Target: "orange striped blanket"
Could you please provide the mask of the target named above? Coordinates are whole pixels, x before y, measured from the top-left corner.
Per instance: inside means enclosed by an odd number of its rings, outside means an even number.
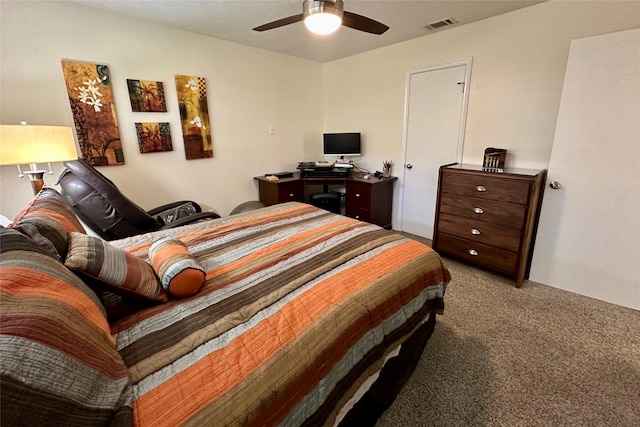
[[[117,347],[130,371],[134,385],[134,423],[139,426],[214,425],[240,426],[296,425],[332,423],[338,410],[367,376],[380,368],[385,356],[415,330],[442,300],[450,276],[439,256],[428,247],[397,233],[300,203],[287,203],[220,219],[111,242],[140,257],[146,257],[153,241],[168,235],[181,240],[206,272],[206,282],[195,296],[171,301],[130,315],[111,325]],[[318,422],[318,413],[327,414]]]

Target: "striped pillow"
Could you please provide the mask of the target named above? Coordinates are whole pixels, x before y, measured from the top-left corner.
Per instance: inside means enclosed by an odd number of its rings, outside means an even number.
[[[168,291],[172,296],[179,297],[187,297],[196,294],[205,281],[206,274],[204,270],[198,263],[183,242],[175,238],[165,237],[155,242],[149,249],[149,256],[154,270],[160,278],[164,289]]]
[[[68,254],[65,260],[65,266],[87,278],[89,284],[103,287],[119,295],[147,302],[163,303],[168,301],[167,295],[160,284],[159,280],[151,266],[144,260],[110,244],[98,237],[72,232],[70,236]]]
[[[25,236],[15,230],[0,229],[0,355],[0,394],[2,425],[68,425],[101,426],[117,423],[132,424],[132,396],[129,372],[116,348],[100,303],[94,293],[74,274],[57,261],[46,254]]]
[[[10,227],[19,231],[31,238],[35,242],[44,246],[55,256],[61,260],[65,257],[68,245],[68,232],[74,232],[87,233],[70,206],[65,201],[63,197],[54,188],[44,187],[23,210],[16,215]]]

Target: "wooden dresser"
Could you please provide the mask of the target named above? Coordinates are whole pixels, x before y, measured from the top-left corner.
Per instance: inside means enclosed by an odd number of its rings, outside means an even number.
[[[434,229],[433,248],[438,252],[487,268],[495,270],[513,277],[518,288],[528,276],[546,177],[546,170],[508,169],[503,172],[484,172],[481,166],[455,164],[440,167]]]

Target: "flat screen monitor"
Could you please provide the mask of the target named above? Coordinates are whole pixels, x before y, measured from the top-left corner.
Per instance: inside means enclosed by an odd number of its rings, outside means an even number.
[[[352,132],[350,133],[325,133],[323,136],[323,150],[324,156],[328,157],[331,156],[346,157],[361,156],[361,134],[358,132]]]

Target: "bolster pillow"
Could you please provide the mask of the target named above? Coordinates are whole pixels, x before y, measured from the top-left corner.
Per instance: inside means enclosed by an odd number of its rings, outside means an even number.
[[[165,237],[153,243],[149,250],[149,257],[153,268],[160,279],[165,290],[175,297],[188,297],[196,294],[204,283],[206,274],[204,270],[195,259],[189,250],[183,242],[175,238],[169,237]]]

